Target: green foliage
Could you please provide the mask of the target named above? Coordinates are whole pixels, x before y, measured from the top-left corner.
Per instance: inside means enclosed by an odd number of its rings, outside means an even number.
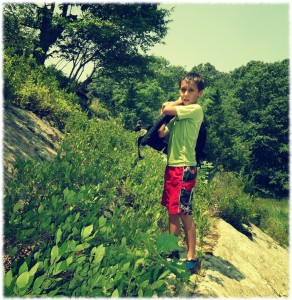
[[[281,200],[269,199],[257,198],[254,200],[255,214],[255,218],[253,219],[253,223],[261,228],[265,232],[283,246],[289,246],[289,203],[288,199]]]
[[[239,230],[243,230],[242,224],[249,224],[253,220],[254,214],[254,209],[252,197],[250,195],[243,192],[243,188],[242,179],[229,172],[224,172],[222,171],[217,173],[211,181],[209,189],[207,189],[206,193],[206,197],[210,198],[211,206],[216,209],[221,217],[232,225]]]
[[[259,62],[250,62],[246,66],[235,70],[231,75],[233,82],[232,88],[237,99],[236,105],[238,113],[242,116],[242,125],[237,135],[242,135],[243,139],[249,144],[250,152],[248,163],[244,169],[244,173],[248,178],[253,180],[254,188],[261,194],[266,196],[268,195],[287,196],[288,192],[288,99],[289,91],[288,60],[271,64],[267,64]]]
[[[29,55],[33,53],[34,46],[37,42],[36,39],[35,30],[23,30],[23,22],[22,18],[16,18],[17,10],[20,9],[23,14],[28,14],[31,19],[33,9],[31,5],[24,6],[20,5],[16,6],[16,5],[6,3],[3,5],[4,17],[4,23],[3,38],[4,36],[3,44],[5,53],[9,53],[12,55],[16,54],[17,55],[29,57]]]
[[[216,165],[222,165],[226,171],[236,172],[245,178],[250,193],[267,196],[271,195],[280,197],[287,196],[288,192],[288,106],[289,85],[288,66],[288,60],[274,63],[250,62],[245,66],[239,68],[228,74],[217,73],[210,65],[196,67],[214,84],[208,86],[200,100],[203,106],[205,118],[208,130],[208,138],[206,148],[208,158]]]
[[[42,66],[38,66],[33,58],[27,59],[24,57],[4,55],[4,59],[5,101],[27,109],[37,113],[38,115],[45,116],[51,121],[53,121],[58,127],[63,128],[65,124],[66,119],[73,111],[78,109],[78,97],[72,93],[69,93],[59,87],[62,83],[59,78],[62,78],[59,73],[51,68],[46,69]]]
[[[104,119],[109,119],[110,115],[110,114],[109,110],[100,105],[99,100],[96,98],[94,98],[91,102],[91,104],[88,109],[89,113],[89,117],[94,117]]]
[[[160,204],[165,163],[162,156],[149,148],[145,147],[146,158],[133,165],[137,155],[136,143],[138,134],[123,128],[132,128],[139,118],[144,126],[152,123],[164,101],[178,99],[178,81],[185,72],[184,68],[171,66],[165,59],[137,55],[135,48],[143,45],[144,51],[165,36],[168,12],[157,9],[157,5],[125,5],[76,5],[82,8],[82,19],[74,23],[74,15],[67,15],[69,4],[59,6],[65,18],[47,15],[49,8],[56,9],[53,3],[42,7],[25,5],[6,5],[4,22],[5,53],[4,57],[5,101],[36,112],[64,129],[66,137],[54,161],[46,162],[18,160],[15,165],[14,178],[8,182],[4,192],[4,219],[5,251],[12,260],[11,265],[6,265],[4,296],[28,296],[149,297],[164,296],[169,273],[175,274],[177,286],[190,276],[182,266],[163,260],[160,255],[179,248],[175,237],[165,233],[168,222],[164,208]],[[220,73],[209,63],[192,68],[205,76],[207,87],[200,101],[203,107],[208,130],[207,151],[209,162],[204,162],[200,168],[194,198],[194,214],[200,245],[210,228],[209,213],[213,210],[239,230],[243,230],[243,225],[253,222],[283,245],[288,245],[288,214],[287,201],[284,205],[250,196],[258,193],[284,195],[288,192],[288,60],[272,64],[251,62],[229,74]],[[57,45],[63,59],[71,61],[81,54],[82,65],[74,64],[70,77],[77,78],[88,59],[88,48],[80,41],[101,46],[91,48],[97,56],[92,59],[99,72],[89,88],[93,100],[89,109],[90,120],[78,108],[78,97],[68,92],[72,82],[53,67],[47,68],[38,65],[46,58],[48,46],[53,45],[63,31],[64,40],[59,39]],[[40,29],[43,35],[48,29],[53,33],[50,40],[44,40],[34,28],[46,14],[50,26]],[[32,30],[22,31],[23,21]],[[225,171],[217,169],[221,164]],[[37,64],[32,55],[38,58]]]
[[[8,41],[7,48],[14,49],[17,54],[32,54],[39,65],[43,65],[49,56],[60,59],[65,64],[70,63],[69,78],[75,81],[79,80],[85,69],[90,68],[93,72],[87,76],[91,78],[96,70],[101,69],[108,73],[131,74],[143,73],[142,68],[147,71],[147,59],[138,51],[141,50],[145,53],[149,48],[160,42],[167,32],[168,17],[169,11],[162,8],[157,4],[106,4],[90,3],[76,4],[68,3],[64,4],[48,3],[37,5],[27,3],[23,4],[8,4],[4,6],[5,34],[5,40]]]
[[[210,227],[209,216],[209,212],[212,206],[210,199],[208,198],[210,190],[210,173],[214,168],[212,164],[205,161],[203,161],[198,171],[198,177],[195,188],[193,204],[193,209],[198,238],[201,245],[204,241],[205,236],[209,233]]]
[[[133,163],[136,156],[136,142],[137,134],[126,131],[116,121],[88,120],[85,114],[78,112],[68,118],[66,129],[66,137],[55,161],[42,163],[34,161],[16,161],[14,179],[9,182],[5,190],[4,198],[6,251],[13,257],[17,254],[19,246],[32,249],[28,256],[14,260],[5,277],[5,296],[81,296],[96,297],[113,296],[142,297],[164,295],[166,288],[166,277],[171,273],[182,279],[187,279],[189,274],[183,267],[162,259],[160,254],[178,247],[176,237],[164,233],[167,227],[163,209],[158,200],[161,196],[164,166],[164,162],[159,154],[149,149],[144,149],[149,161],[142,160],[133,168]]]
[[[88,87],[91,99],[98,99],[99,105],[88,102],[84,106],[89,115],[107,119],[111,116],[120,120],[127,129],[134,129],[137,120],[141,120],[144,127],[148,127],[158,115],[161,104],[165,101],[178,99],[178,81],[186,71],[182,66],[171,66],[168,61],[161,57],[141,55],[138,49],[146,51],[165,37],[169,20],[170,11],[163,9],[157,4],[120,5],[116,4],[52,4],[39,5],[29,4],[5,4],[4,9],[4,60],[5,100],[32,110],[54,121],[59,127],[63,127],[67,117],[75,108],[78,98],[59,89],[69,89],[71,85],[79,85],[78,80],[90,62],[93,69],[86,83],[91,82]],[[204,116],[208,131],[206,150],[208,159],[216,166],[222,165],[226,171],[235,172],[245,178],[246,190],[255,195],[282,197],[287,197],[289,189],[288,178],[288,160],[289,154],[288,127],[289,59],[280,62],[268,63],[253,61],[227,74],[219,71],[209,63],[193,66],[192,71],[201,73],[205,79],[206,88],[199,102],[203,106]],[[48,69],[37,67],[49,57],[56,54],[60,59],[60,63],[71,62],[72,68],[67,80],[52,67]]]
[[[152,56],[149,59],[148,76],[120,76],[117,80],[116,76],[97,76],[89,86],[90,93],[93,98],[99,99],[100,105],[107,108],[113,118],[119,117],[123,122],[126,128],[133,129],[139,119],[145,128],[152,124],[159,114],[159,111],[163,102],[177,100],[178,96],[179,83],[179,79],[185,74],[185,70],[181,67],[170,66],[165,59]]]
[[[23,296],[38,297],[42,296],[133,297],[165,296],[168,276],[175,273],[177,286],[189,278],[189,274],[182,265],[171,263],[161,257],[161,253],[167,253],[174,249],[178,249],[178,239],[171,235],[164,233],[167,229],[167,219],[165,210],[160,204],[165,163],[161,155],[145,146],[146,159],[139,161],[135,167],[137,133],[125,130],[118,120],[103,120],[95,118],[88,119],[85,113],[73,111],[66,120],[65,138],[56,159],[51,162],[26,161],[18,160],[15,165],[14,178],[8,182],[4,192],[4,222],[5,251],[13,260],[11,265],[7,267],[4,279],[4,296]],[[281,223],[264,217],[265,210],[255,210],[252,196],[242,193],[243,187],[241,179],[232,173],[221,172],[214,175],[214,169],[211,163],[204,162],[200,168],[195,193],[194,208],[199,242],[202,243],[210,227],[208,215],[211,208],[217,209],[220,215],[238,229],[242,229],[242,224],[258,220],[264,226],[271,223],[274,227],[270,233],[284,239],[288,236],[280,234]],[[19,256],[20,249],[31,249],[27,256]]]

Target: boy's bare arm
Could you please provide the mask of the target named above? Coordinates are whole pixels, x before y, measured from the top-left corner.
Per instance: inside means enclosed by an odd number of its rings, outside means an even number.
[[[172,102],[167,102],[163,103],[161,112],[165,113],[166,115],[170,115],[174,116],[178,114],[177,113],[175,106],[183,104],[182,103],[182,102],[181,98],[177,99],[176,101]]]
[[[163,103],[161,111],[161,113],[165,113],[167,115],[173,115],[173,116],[177,115],[177,112],[175,106],[183,104],[180,97],[179,99],[173,102],[167,102]],[[164,123],[158,131],[159,137],[162,138],[168,135],[168,130],[165,124]]]
[[[167,136],[169,132],[168,131],[168,130],[165,124],[163,124],[158,131],[158,136],[161,138],[163,138]]]
[[[163,105],[162,110],[162,111],[164,114],[173,116],[177,115],[177,113],[176,106],[179,105],[174,103],[178,101],[178,100],[174,102],[170,102],[164,103],[167,105]]]

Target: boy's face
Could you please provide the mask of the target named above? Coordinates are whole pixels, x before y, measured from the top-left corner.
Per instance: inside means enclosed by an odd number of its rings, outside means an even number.
[[[183,105],[188,105],[196,103],[197,99],[202,95],[202,91],[199,91],[195,82],[196,81],[191,80],[189,81],[183,80],[181,83],[180,92],[180,96],[183,103]]]

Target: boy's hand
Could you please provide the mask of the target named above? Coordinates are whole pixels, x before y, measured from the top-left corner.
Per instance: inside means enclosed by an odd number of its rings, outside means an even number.
[[[162,105],[162,110],[167,106],[172,104],[174,102],[164,102]]]
[[[171,101],[165,102],[162,104],[161,113],[162,114],[165,108],[165,107],[169,106],[173,106],[182,105],[182,101],[180,97],[175,101]],[[175,114],[176,116],[176,113]]]

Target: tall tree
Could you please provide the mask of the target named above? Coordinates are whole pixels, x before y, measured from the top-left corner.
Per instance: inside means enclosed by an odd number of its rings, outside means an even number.
[[[89,81],[97,70],[106,70],[114,72],[118,72],[127,67],[130,72],[137,71],[137,66],[146,65],[145,60],[140,53],[144,53],[155,44],[161,41],[166,34],[168,21],[166,19],[169,15],[169,11],[161,8],[156,4],[63,4],[13,4],[5,5],[5,18],[13,13],[19,21],[19,25],[26,30],[32,30],[35,38],[33,53],[39,64],[44,64],[48,57],[53,56],[70,65],[69,77],[75,80],[79,79],[86,68],[92,69],[88,75]]]
[[[241,128],[239,128],[238,133],[248,144],[250,148],[250,154],[249,165],[246,169],[246,176],[253,181],[257,189],[265,194],[274,193],[278,195],[287,195],[288,191],[288,159],[289,155],[288,124],[288,119],[289,73],[289,63],[287,59],[281,62],[271,63],[256,62],[254,61],[250,62],[245,66],[235,70],[231,75],[233,82],[233,92],[237,99],[236,106],[237,111],[241,116]]]

